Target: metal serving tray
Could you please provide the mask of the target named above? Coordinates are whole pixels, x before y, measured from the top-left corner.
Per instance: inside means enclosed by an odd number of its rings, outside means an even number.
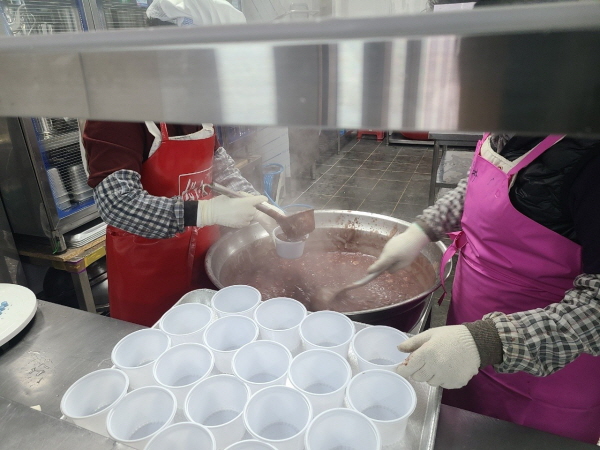
[[[428,384],[416,382],[409,380],[415,390],[417,397],[417,404],[415,410],[409,419],[404,440],[399,444],[382,447],[386,450],[432,450],[434,446],[441,401],[442,389],[429,386]],[[218,291],[207,289],[200,289],[193,292],[197,295],[191,296],[186,296],[181,300],[177,302],[174,306],[186,303],[201,303],[210,307],[212,296]],[[357,368],[356,357],[350,352],[348,358],[354,374],[358,372]],[[357,331],[370,325],[365,324],[358,322],[354,322]],[[155,323],[154,327],[159,326]]]

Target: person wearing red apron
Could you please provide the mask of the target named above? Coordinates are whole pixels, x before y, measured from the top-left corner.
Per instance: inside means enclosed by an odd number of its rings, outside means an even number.
[[[586,310],[579,313],[588,323],[575,333],[570,325],[578,313],[568,304],[578,295],[572,284],[582,272],[582,246],[531,219],[516,209],[511,202],[510,191],[516,175],[564,137],[548,136],[530,151],[514,161],[508,161],[493,152],[486,136],[478,145],[469,174],[459,232],[451,233],[454,241],[444,256],[441,269],[455,252],[459,252],[447,322],[449,326],[427,330],[399,346],[400,350],[413,353],[397,370],[401,375],[444,388],[443,403],[560,435],[594,443],[600,438],[600,358],[591,355],[598,354],[598,320],[590,317]],[[390,241],[372,271],[385,267],[396,269],[411,260],[430,240],[418,225],[412,223],[405,237]],[[580,344],[586,338],[592,342],[560,363],[552,360],[560,353],[552,348]],[[499,358],[486,359],[484,347],[499,348]],[[600,277],[591,275],[591,290]],[[569,311],[573,309],[573,319],[560,312]],[[594,338],[586,336],[591,327]],[[597,309],[597,303],[589,309]]]
[[[132,126],[147,127],[150,134],[156,138],[147,158],[141,165],[141,171],[117,170],[97,184],[94,190],[100,214],[108,224],[106,242],[110,311],[111,317],[149,326],[153,325],[182,295],[194,289],[214,288],[204,269],[204,258],[209,248],[219,237],[218,225],[237,227],[248,225],[257,213],[254,205],[266,201],[266,197],[257,195],[241,199],[215,198],[203,186],[213,181],[213,166],[215,151],[215,139],[213,127],[205,125],[199,130],[183,136],[170,137],[166,124],[160,123],[160,132],[154,123],[139,124],[87,122],[84,137],[92,157],[92,179],[98,176],[100,164],[96,160],[101,159],[114,167],[127,161],[124,148],[141,148],[142,144],[122,144],[119,152],[116,144],[108,145],[106,140],[117,135],[134,135]],[[160,225],[160,220],[173,215],[176,220],[183,208],[183,217],[180,224],[171,230]],[[121,158],[110,164],[110,155],[118,152]],[[241,189],[251,190],[249,183],[242,179]],[[130,127],[119,134],[119,127]]]

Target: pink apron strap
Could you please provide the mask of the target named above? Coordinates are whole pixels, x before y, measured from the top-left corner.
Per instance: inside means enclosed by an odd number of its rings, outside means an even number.
[[[444,277],[445,269],[448,263],[455,254],[466,245],[467,241],[466,234],[462,231],[458,231],[456,232],[448,233],[448,235],[453,241],[451,245],[447,248],[441,260],[440,267],[439,276],[441,281],[441,285],[444,292],[438,301],[438,305],[440,305],[444,299],[447,292],[445,285],[445,279]]]
[[[564,135],[549,135],[543,140],[532,150],[517,164],[507,173],[510,176],[516,173],[521,169],[529,164],[544,152],[565,137]]]

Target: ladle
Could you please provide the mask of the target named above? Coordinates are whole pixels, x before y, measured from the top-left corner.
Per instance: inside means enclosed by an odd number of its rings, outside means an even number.
[[[358,280],[339,289],[335,290],[332,288],[323,288],[319,293],[317,302],[326,309],[329,304],[333,301],[337,299],[340,295],[349,290],[355,289],[366,285],[374,280],[387,270],[384,269],[377,272],[372,273]]]
[[[278,223],[282,230],[289,239],[300,239],[315,230],[315,224],[314,209],[310,209],[292,214],[288,216],[283,214],[263,203],[256,205],[256,209],[266,214],[274,219]],[[216,192],[235,198],[241,198],[245,195],[243,194],[213,182],[209,187]]]

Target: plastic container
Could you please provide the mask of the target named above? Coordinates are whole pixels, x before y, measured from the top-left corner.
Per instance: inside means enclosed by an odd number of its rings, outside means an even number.
[[[327,310],[323,310],[307,315],[300,325],[300,336],[302,341],[303,349],[308,350],[318,348],[324,348],[335,352],[347,358],[347,356],[351,341],[355,332],[355,328],[352,320],[342,313]]]
[[[259,328],[261,339],[266,339],[281,343],[292,352],[299,351],[301,346],[299,330],[300,324],[307,314],[307,310],[305,306],[298,301],[291,298],[283,297],[277,297],[262,302],[257,308],[254,313],[254,318]]]
[[[154,385],[153,368],[155,361],[170,347],[171,343],[170,338],[163,331],[156,329],[149,328],[136,331],[124,337],[116,344],[111,353],[111,360],[116,367],[122,370],[128,375],[130,382],[130,389],[136,389],[145,386]]]
[[[326,410],[343,406],[347,386],[352,376],[351,367],[344,357],[332,351],[323,349],[312,349],[299,354],[293,359],[289,369],[288,378],[292,386],[304,394],[310,400],[313,410],[313,415],[317,415]]]
[[[275,385],[283,385],[285,383],[292,358],[290,351],[283,345],[274,341],[264,340],[259,340],[247,344],[240,348],[235,354],[232,359],[232,369],[234,374],[248,386],[252,394],[265,387]]]
[[[268,443],[280,450],[302,450],[304,446],[304,436],[312,417],[312,409],[309,401],[302,393],[290,387],[284,386],[270,386],[256,392],[247,403],[244,413],[244,422],[247,430],[254,438]]]
[[[284,240],[277,237],[284,234],[280,226],[274,228],[272,232],[272,237],[275,247],[277,255],[285,259],[296,259],[301,257],[303,253],[306,239],[308,238],[308,235],[303,236],[303,238],[299,240],[291,241]]]
[[[149,386],[137,389],[127,394],[109,413],[107,419],[107,429],[110,437],[131,447],[143,450],[150,439],[172,423],[177,409],[176,397],[168,390],[158,386]]]
[[[153,375],[157,384],[170,390],[176,396],[178,408],[183,410],[187,395],[191,389],[203,379],[209,376],[214,366],[214,357],[211,351],[203,345],[195,343],[185,343],[170,348],[157,359],[153,369]]]
[[[404,437],[408,421],[416,406],[416,392],[410,383],[397,373],[386,370],[369,370],[358,374],[349,382],[345,399],[349,407],[366,415],[374,424],[379,432],[383,446],[391,445],[398,442]]]
[[[260,292],[254,287],[246,285],[232,285],[221,289],[214,294],[211,301],[212,306],[218,317],[223,317],[227,315],[236,314],[242,315],[253,318],[255,310],[261,302],[262,296]]]
[[[356,333],[352,340],[351,346],[352,350],[356,356],[359,369],[361,371],[376,369],[382,369],[394,371],[398,365],[408,357],[408,353],[399,352],[397,346],[409,338],[406,334],[392,327],[378,325],[364,328]]]
[[[152,438],[145,447],[145,450],[216,450],[216,445],[215,440],[212,434],[207,428],[195,423],[185,422],[170,425],[163,429]]]
[[[221,374],[206,378],[192,388],[185,402],[185,415],[189,421],[203,425],[213,434],[218,449],[220,450],[242,439],[245,433],[243,418],[243,412],[250,396],[249,388],[240,380],[232,375]]]
[[[353,410],[342,408],[337,408],[326,411],[317,416],[310,425],[306,433],[305,444],[305,450],[381,450],[381,442],[379,434],[373,423],[365,415]]]
[[[122,400],[127,393],[129,385],[129,378],[123,371],[112,368],[108,368],[89,373],[78,380],[69,387],[61,399],[60,408],[63,415],[77,425],[104,436],[109,436],[106,426],[106,419],[111,409]]]
[[[175,306],[166,312],[159,321],[159,328],[167,334],[171,338],[172,346],[184,343],[195,343],[204,344],[204,333],[206,328],[212,319],[212,311],[210,307],[199,303],[188,303]]]
[[[222,373],[233,374],[231,363],[233,356],[238,349],[247,344],[254,341],[258,338],[259,332],[258,326],[253,320],[246,316],[238,315],[228,315],[218,319],[210,324],[207,328],[205,334],[205,339],[206,345],[213,353],[215,360],[215,367]]]

